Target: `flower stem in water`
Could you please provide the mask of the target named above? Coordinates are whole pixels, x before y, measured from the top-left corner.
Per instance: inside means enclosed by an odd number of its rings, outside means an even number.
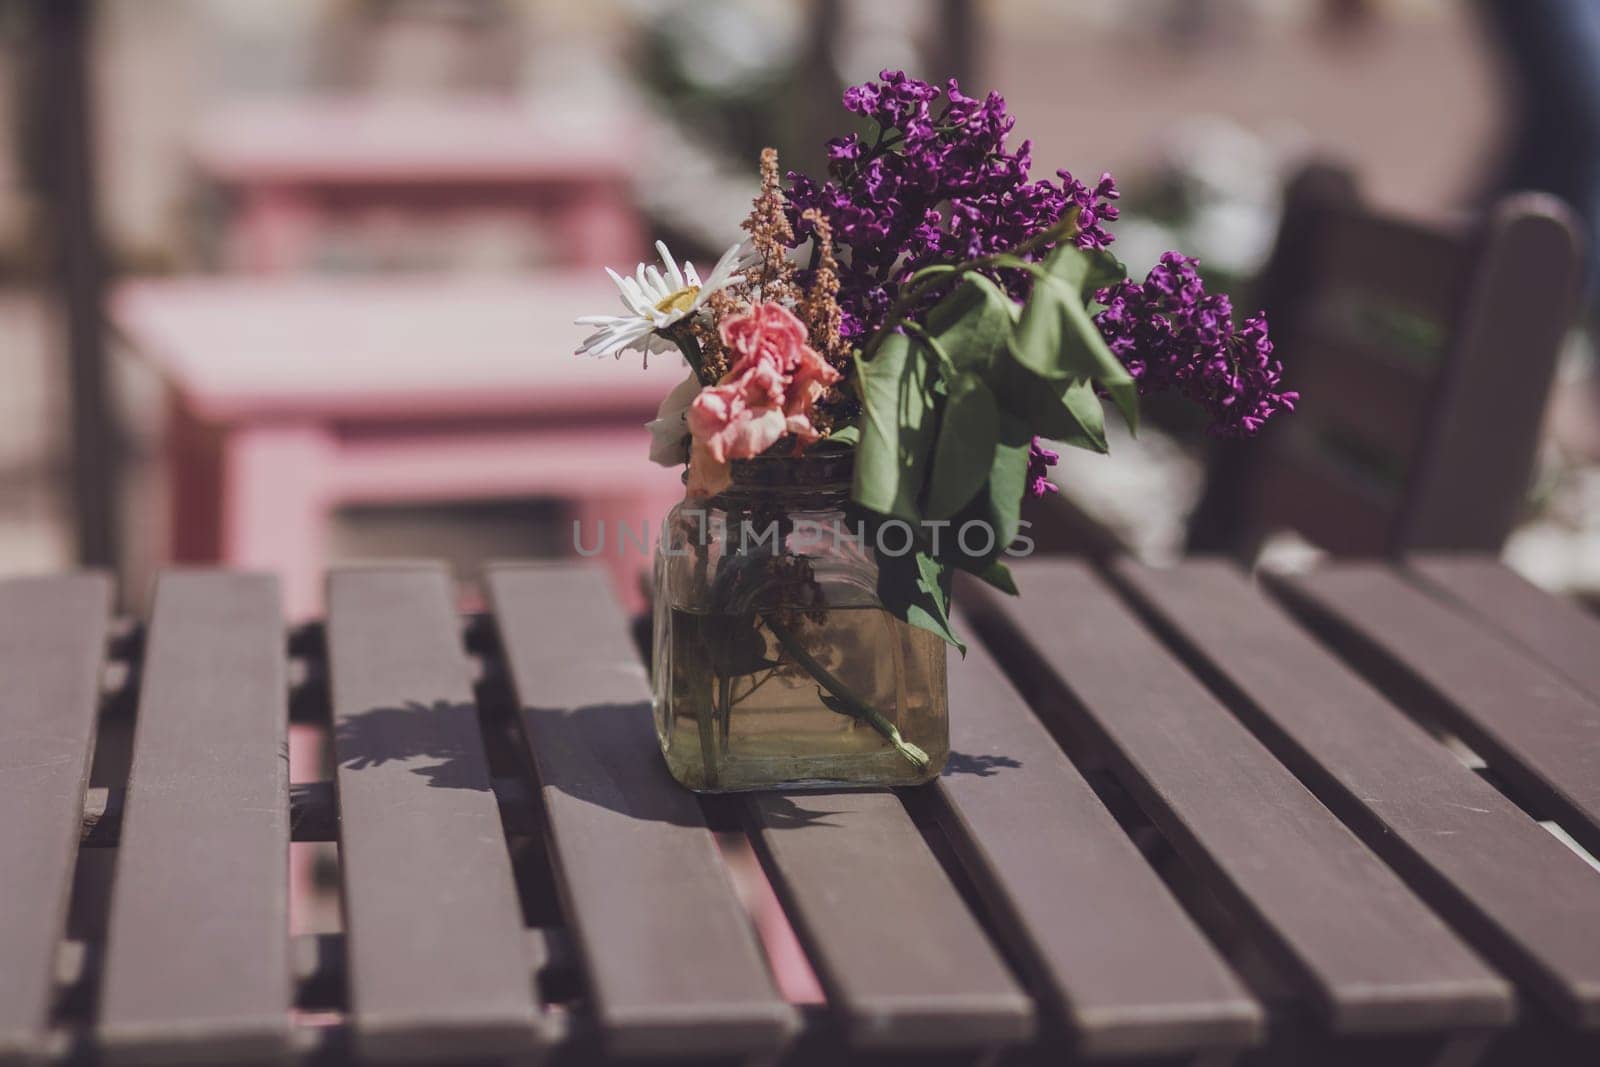
[[[700,743],[705,788],[715,788],[719,783],[719,756],[717,742],[717,725],[716,721],[717,709],[713,708],[709,714],[699,714],[697,723]]]
[[[811,655],[794,635],[771,615],[764,615],[763,620],[786,652],[808,672],[837,702],[836,710],[865,722],[879,733],[909,762],[920,770],[926,768],[931,762],[927,753],[917,746],[903,739],[897,727],[880,712],[860,699],[841,681]]]

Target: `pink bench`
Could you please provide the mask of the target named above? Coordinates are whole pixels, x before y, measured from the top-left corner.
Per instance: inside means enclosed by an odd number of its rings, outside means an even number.
[[[649,435],[642,425],[684,373],[680,359],[658,355],[643,372],[634,358],[597,363],[571,354],[584,329],[571,324],[575,313],[612,306],[617,294],[607,279],[559,274],[495,281],[444,278],[148,281],[125,285],[113,297],[113,322],[136,354],[160,372],[171,396],[166,460],[172,493],[171,559],[264,568],[281,573],[290,615],[312,617],[321,607],[319,583],[330,515],[340,504],[551,496],[572,502],[588,549],[595,548],[595,519],[607,519],[604,558],[629,606],[642,607],[639,579],[648,557],[633,541],[618,545],[618,522],[655,521],[682,492],[679,473],[648,463]]]
[[[206,115],[190,139],[190,158],[200,177],[233,198],[225,241],[231,265],[255,271],[278,271],[306,265],[327,214],[380,207],[483,212],[486,207],[527,213],[544,222],[563,251],[562,262],[592,265],[634,263],[645,243],[630,187],[638,164],[638,135],[631,120],[612,113],[592,114],[492,97],[469,97],[446,100],[398,100],[349,96],[237,102],[218,106]]]

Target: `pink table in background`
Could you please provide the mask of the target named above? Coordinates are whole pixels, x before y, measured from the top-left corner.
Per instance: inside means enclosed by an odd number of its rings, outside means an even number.
[[[596,361],[571,354],[584,329],[571,324],[575,314],[616,306],[616,290],[604,279],[533,275],[510,281],[447,278],[148,281],[123,286],[113,297],[114,324],[136,354],[163,375],[171,397],[167,461],[173,495],[171,557],[263,568],[282,574],[289,613],[308,618],[321,608],[319,580],[331,512],[341,504],[530,497],[571,500],[588,548],[594,547],[594,519],[607,519],[604,558],[629,605],[643,606],[638,581],[648,555],[632,544],[619,553],[616,523],[658,519],[682,492],[678,472],[649,464],[646,422],[684,373],[681,360],[662,354],[642,371],[637,358]]]
[[[630,189],[639,164],[635,122],[614,112],[594,113],[503,98],[470,96],[427,101],[335,96],[237,102],[218,106],[205,116],[191,138],[190,157],[200,176],[235,199],[226,243],[237,266],[258,271],[277,271],[304,265],[326,214],[372,207],[499,209],[523,210],[549,224],[569,263],[587,265],[637,262],[643,231]]]

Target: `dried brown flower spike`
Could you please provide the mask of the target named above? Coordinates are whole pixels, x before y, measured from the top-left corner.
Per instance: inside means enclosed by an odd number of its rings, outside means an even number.
[[[816,209],[808,209],[803,216],[813,230],[816,253],[810,283],[801,301],[800,317],[807,327],[811,345],[835,368],[843,370],[851,352],[840,336],[842,315],[837,299],[839,280],[830,224]]]
[[[787,218],[776,149],[764,148],[760,158],[761,187],[750,214],[741,227],[750,234],[752,245],[759,259],[759,278],[752,294],[752,299],[797,303],[799,295],[794,280],[794,268],[787,258],[787,249],[793,238],[793,232]]]

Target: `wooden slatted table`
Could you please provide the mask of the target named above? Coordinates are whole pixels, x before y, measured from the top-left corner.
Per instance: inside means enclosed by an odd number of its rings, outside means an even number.
[[[602,574],[566,565],[502,564],[488,573],[489,613],[459,620],[445,570],[425,564],[342,570],[329,577],[327,621],[286,632],[273,579],[197,570],[163,574],[146,624],[111,619],[110,584],[96,575],[0,580],[0,1063],[696,1063],[1595,1064],[1600,1048],[1600,622],[1483,558],[1340,564],[1258,583],[1226,563],[1198,560],[1158,572],[1132,562],[1026,561],[1020,601],[963,589],[959,614],[974,648],[951,663],[952,761],[939,781],[918,790],[696,797],[672,784],[655,751],[646,667]],[[298,935],[288,927],[287,858],[292,842],[338,842],[342,930]],[[730,870],[743,843],[754,852],[823,992],[824,1003],[790,1002],[767,956],[773,921]],[[291,717],[328,731],[336,766],[332,781],[288,783],[284,742]],[[131,760],[95,740],[131,736]]]

